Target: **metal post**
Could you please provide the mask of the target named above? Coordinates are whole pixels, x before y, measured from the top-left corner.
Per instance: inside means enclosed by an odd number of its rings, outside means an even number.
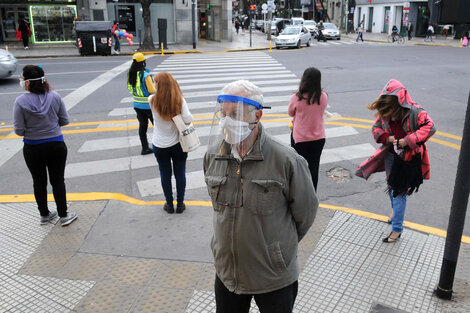
[[[139,44],[139,49],[141,47],[142,37],[141,36],[142,30],[140,29],[138,30]]]
[[[442,299],[450,300],[452,296],[454,280],[458,257],[464,225],[470,190],[470,181],[468,177],[470,170],[470,95],[469,95],[460,153],[459,158],[452,202],[447,231],[446,241],[439,282],[436,291],[436,296]]]
[[[119,0],[113,0],[114,4],[115,18],[114,20],[119,22],[118,9],[118,8],[117,4]]]
[[[193,49],[196,49],[196,14],[196,5],[195,0],[192,0],[192,33]]]
[[[250,49],[252,46],[252,12],[250,8],[249,17],[249,25],[250,41]]]
[[[346,21],[345,20],[346,24],[346,34],[348,34],[349,18],[349,4],[347,0],[345,2],[345,11],[346,9],[345,13]]]

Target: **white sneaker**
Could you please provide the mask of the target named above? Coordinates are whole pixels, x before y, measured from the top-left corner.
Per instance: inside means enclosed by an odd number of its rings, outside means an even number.
[[[27,45],[25,48],[24,46],[24,50],[28,50],[29,48]]]
[[[66,217],[61,217],[60,219],[61,227],[66,226],[70,224],[76,219],[77,219],[77,214],[73,212],[69,212]]]
[[[118,50],[115,50],[115,52],[118,56],[120,54]]]

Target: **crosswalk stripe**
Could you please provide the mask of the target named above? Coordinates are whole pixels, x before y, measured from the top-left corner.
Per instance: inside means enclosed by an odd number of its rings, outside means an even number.
[[[220,77],[208,78],[204,76],[203,82],[226,81],[232,81],[240,79],[247,79],[247,78],[251,81],[258,79],[268,79],[277,78],[275,79],[284,78],[296,78],[296,75],[292,73],[287,74],[277,73],[271,73],[268,75],[256,75],[248,74],[249,76],[248,78],[246,74],[224,75]],[[175,74],[174,78],[178,80],[179,86],[191,83],[197,83],[201,82],[201,78],[191,79],[178,79]],[[271,81],[275,83],[279,81]]]
[[[297,76],[288,70],[268,69],[270,68],[255,73],[242,70],[243,71],[238,71],[232,75],[227,75],[227,73],[211,73],[204,76],[204,81],[231,80],[234,79],[246,79],[248,75],[250,79],[253,77],[264,78],[265,76],[269,78],[276,77],[295,77]],[[182,74],[184,75],[176,74],[172,75],[180,84],[188,81],[201,82],[201,76],[198,72],[198,74]]]
[[[223,69],[227,69],[240,68],[240,65],[236,64],[237,65],[203,65],[199,66],[195,65],[176,68],[172,66],[159,66],[154,70],[165,71],[170,71],[175,73],[179,72],[183,70],[190,70],[194,73],[194,70],[204,70]],[[247,64],[242,66],[245,68],[256,68],[259,70],[263,70],[268,66],[272,68],[285,69],[285,67],[281,64],[265,64],[264,66],[261,64]]]
[[[341,43],[331,41],[330,43],[329,41],[329,44],[336,45],[341,45]]]
[[[268,105],[272,104],[276,102],[287,102],[286,105],[291,98],[291,94],[287,95],[275,96],[267,96],[263,97],[264,101],[264,103]],[[198,109],[213,106],[216,100],[214,97],[213,100],[197,102],[193,101],[187,101],[190,109]],[[125,97],[121,99],[120,103],[131,103],[133,102],[133,98],[131,97]],[[186,98],[186,94],[182,95]],[[207,106],[203,105],[207,103]]]
[[[127,148],[135,146],[139,146],[141,145],[140,141],[139,136],[129,136],[106,138],[85,141],[84,143],[78,150],[79,153],[107,150]],[[151,141],[152,135],[151,133],[147,135],[148,140]]]
[[[203,60],[192,59],[178,60],[174,60],[168,59],[162,62],[161,64],[168,65],[176,65],[193,64],[196,62],[199,64],[207,64],[224,62],[233,61],[233,56],[228,58],[209,59]],[[255,57],[248,59],[242,61],[246,63],[267,61],[272,62],[273,58],[272,58],[268,56],[264,57]]]
[[[237,61],[237,65],[244,66],[250,65],[252,64],[257,65],[270,63],[268,64],[280,64],[280,63],[276,61],[271,59],[271,60],[249,61]],[[156,67],[158,68],[165,67],[170,67],[176,69],[195,65],[194,64],[194,62],[187,62],[189,63],[179,64],[175,64],[163,63]],[[218,66],[229,65],[233,65],[233,62],[220,62],[204,63],[200,63],[198,62],[196,66]]]
[[[197,72],[198,73],[194,75],[200,75],[198,76],[204,75],[204,77],[209,76],[214,73],[233,73],[226,70],[228,69],[217,69],[219,68],[212,69],[202,70],[204,69],[199,69],[196,71],[194,69],[190,68],[189,70],[183,70],[179,69],[178,71],[174,71],[170,69],[166,70],[169,71],[175,77],[180,74],[194,73]],[[245,67],[241,69],[241,71],[246,72],[255,72],[257,73],[262,72],[282,70],[286,70],[286,67],[279,65],[274,66],[276,67],[265,67],[247,68]],[[153,74],[157,74],[157,73],[162,71],[160,68],[160,71],[152,71],[149,73]]]
[[[300,79],[296,78],[295,79],[273,80],[252,80],[250,79],[251,82],[258,86],[264,85],[283,84],[300,83]],[[195,85],[191,85],[187,86],[185,85],[181,86],[181,90],[185,91],[186,90],[203,89],[214,88],[218,88],[220,89],[227,85],[227,83],[217,83],[211,84],[203,83],[205,84]]]
[[[260,88],[264,94],[270,92],[274,92],[287,91],[291,92],[291,93],[297,89],[298,89],[298,85],[288,85],[286,86],[262,87],[260,87]],[[184,96],[186,99],[202,97],[216,96],[220,94],[220,90],[216,90],[214,91],[193,92],[185,93]]]
[[[164,194],[161,185],[160,178],[153,178],[151,179],[139,181],[136,183],[141,196],[144,197],[149,196],[160,195]],[[186,173],[186,186],[185,190],[196,189],[206,187],[205,181],[204,174],[202,170],[196,171]],[[173,193],[176,194],[176,182],[174,176],[172,176],[172,181]]]
[[[343,44],[352,45],[354,44],[354,42],[344,41],[342,41]]]
[[[359,134],[358,133],[353,127],[347,126],[342,126],[340,127],[334,127],[326,128],[325,130],[325,134],[327,139],[353,135]],[[286,145],[290,146],[290,135],[291,137],[290,131],[289,133],[278,135],[272,136],[275,138],[279,141]]]

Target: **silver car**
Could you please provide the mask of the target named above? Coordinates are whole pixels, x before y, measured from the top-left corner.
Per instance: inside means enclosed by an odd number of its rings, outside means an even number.
[[[323,35],[326,39],[335,39],[340,40],[341,36],[340,37],[340,32],[338,28],[335,24],[331,23],[323,23],[324,27],[324,30],[322,31]]]
[[[2,49],[0,49],[0,79],[2,79],[10,77],[15,71],[17,67],[17,60],[11,53],[6,50]]]
[[[298,26],[288,26],[275,38],[276,49],[280,49],[282,47],[295,47],[300,48],[301,44],[306,44],[307,47],[309,47],[311,38],[310,32],[304,27]]]

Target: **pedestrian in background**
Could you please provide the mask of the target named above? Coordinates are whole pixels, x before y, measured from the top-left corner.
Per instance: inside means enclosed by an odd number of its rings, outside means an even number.
[[[186,184],[186,162],[188,153],[183,151],[179,139],[179,132],[172,118],[180,113],[184,122],[189,125],[193,119],[178,83],[169,72],[160,72],[155,77],[156,94],[152,96],[149,99],[155,123],[153,135],[153,151],[158,163],[162,187],[166,201],[163,208],[167,213],[171,214],[175,212],[173,202],[173,195],[171,178],[172,176],[172,167],[176,182],[177,202],[176,213],[182,213],[185,209],[184,199]]]
[[[413,24],[410,22],[408,22],[407,28],[408,40],[411,40],[412,38]]]
[[[307,160],[314,187],[317,190],[319,168],[321,155],[325,142],[324,113],[328,103],[328,95],[321,89],[321,72],[313,67],[305,69],[297,92],[291,96],[288,108],[288,114],[293,117],[293,137],[294,143],[293,148],[303,157]]]
[[[68,225],[77,218],[77,214],[73,212],[67,213],[66,191],[64,177],[67,154],[67,148],[60,127],[69,124],[69,118],[63,100],[57,92],[51,90],[42,67],[34,65],[26,65],[23,69],[20,78],[20,87],[28,92],[16,98],[13,109],[14,131],[19,136],[23,136],[24,147],[23,152],[26,164],[32,176],[35,199],[41,216],[40,223],[46,224],[57,216],[57,212],[48,210],[47,195],[47,174],[52,187],[54,198],[62,227]]]
[[[392,79],[385,86],[378,99],[367,107],[371,110],[376,110],[376,121],[372,128],[373,136],[376,142],[382,145],[372,156],[362,163],[356,171],[356,175],[366,179],[374,172],[386,170],[388,191],[393,211],[389,221],[392,225],[392,231],[382,241],[386,243],[396,242],[401,236],[408,195],[418,189],[424,179],[430,179],[430,166],[428,153],[425,143],[435,132],[434,123],[425,110],[413,101],[409,93],[399,81]]]
[[[433,39],[432,36],[434,33],[434,29],[432,25],[433,24],[429,24],[429,25],[426,32],[426,36],[424,41],[426,41],[430,40],[432,43]]]
[[[241,80],[230,83],[224,87],[218,99],[217,111],[212,125],[220,129],[212,130],[203,164],[205,179],[214,210],[213,220],[214,232],[211,243],[216,269],[215,285],[216,313],[248,313],[253,296],[261,313],[291,313],[295,302],[298,286],[298,275],[297,254],[298,244],[307,232],[315,218],[318,202],[305,159],[299,156],[294,150],[275,141],[264,129],[260,122],[263,112],[263,102],[262,91],[249,81]]]
[[[235,25],[236,33],[239,34],[240,23],[237,17],[235,20]]]
[[[29,38],[32,34],[29,25],[29,20],[26,18],[28,17],[23,17],[20,22],[18,30],[19,30],[21,34],[21,38],[23,42],[24,48],[26,50],[30,49],[29,48]]]
[[[356,37],[356,42],[358,42],[359,38],[360,38],[363,43],[364,39],[363,41],[364,24],[364,21],[362,21],[358,27],[358,33],[359,31],[357,38]]]
[[[149,70],[146,66],[146,61],[145,56],[141,53],[135,53],[133,56],[133,61],[128,72],[128,89],[133,97],[133,107],[136,112],[139,123],[139,136],[141,143],[142,150],[141,151],[141,155],[151,154],[153,151],[149,147],[147,136],[148,122],[154,123],[152,112],[149,105],[148,98],[151,94],[155,93],[155,85]]]
[[[118,26],[119,23],[116,19],[113,23],[112,30],[111,30],[113,38],[114,38],[115,42],[114,51],[113,49],[114,54],[119,54],[120,48],[120,43],[119,34],[120,30]]]

